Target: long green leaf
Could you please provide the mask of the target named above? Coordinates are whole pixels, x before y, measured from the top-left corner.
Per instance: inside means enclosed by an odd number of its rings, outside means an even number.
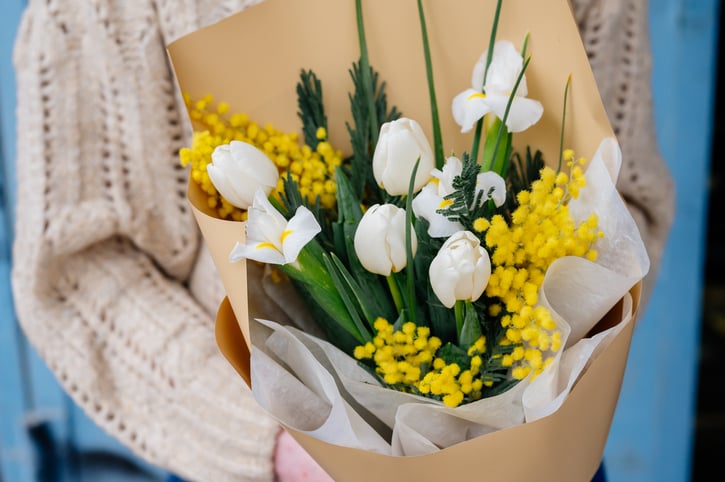
[[[365,290],[354,278],[339,258],[332,252],[330,256],[339,274],[346,284],[350,292],[355,299],[360,309],[361,314],[367,322],[366,330],[372,327],[374,322],[377,317],[382,315],[376,308],[375,299],[365,296]],[[359,331],[363,332],[363,328]]]
[[[316,304],[322,309],[357,340],[362,343],[364,339],[349,311],[328,269],[326,269],[324,252],[321,260],[317,260],[317,255],[307,248],[316,243],[310,242],[306,248],[301,251],[297,261],[298,268],[291,264],[279,266],[291,278],[304,284]]]
[[[459,339],[459,345],[462,349],[466,350],[482,336],[481,324],[477,313],[472,303],[466,300],[464,307],[464,320]]]
[[[412,239],[415,234],[413,231],[413,219],[412,200],[414,196],[414,191],[415,181],[420,162],[420,156],[416,161],[411,174],[409,182],[409,187],[406,201],[405,212],[406,216],[405,223],[406,260],[407,288],[407,305],[409,308],[409,315],[412,322],[417,324],[417,303],[415,293],[415,274],[414,255],[412,249]]]
[[[365,326],[361,317],[361,308],[356,302],[356,298],[354,292],[345,280],[329,256],[326,255],[324,259],[328,271],[335,285],[337,291],[347,311],[349,317],[352,321],[357,331],[361,336],[363,343],[372,340],[370,333]]]
[[[422,0],[417,1],[425,62],[429,95],[434,141],[434,149],[437,169],[442,169],[445,160],[438,108],[437,103],[429,41],[428,36],[425,15],[422,3]]]
[[[349,179],[339,168],[336,173],[338,188],[337,192],[339,216],[336,225],[336,248],[335,252],[348,269],[352,276],[359,284],[362,296],[369,300],[367,304],[376,315],[387,319],[395,313],[392,301],[380,277],[366,270],[359,261],[354,246],[354,238],[357,227],[363,215],[359,200],[355,195]]]

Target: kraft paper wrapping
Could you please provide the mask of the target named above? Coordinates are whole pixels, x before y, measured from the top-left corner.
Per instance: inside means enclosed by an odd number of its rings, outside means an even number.
[[[609,337],[561,392],[555,405],[542,405],[531,420],[460,442],[426,455],[399,457],[328,443],[286,425],[288,429],[336,480],[513,480],[588,481],[599,464],[618,397],[639,297],[640,281],[649,268],[642,245],[631,256],[618,257],[622,243],[642,243],[635,228],[606,249],[604,264],[615,267],[614,283],[628,283],[616,298],[591,301],[599,307],[595,321],[606,313],[594,331],[608,329]],[[301,68],[312,68],[322,80],[332,145],[347,150],[345,123],[349,118],[347,96],[352,87],[347,68],[359,57],[353,0],[270,0],[180,39],[167,47],[180,89],[197,99],[208,93],[230,105],[232,112],[244,112],[261,125],[268,122],[285,131],[300,131],[294,87]],[[567,77],[572,76],[564,144],[584,156],[605,152],[590,178],[608,180],[581,203],[582,217],[589,206],[624,205],[613,187],[621,162],[614,142],[602,142],[613,135],[567,0],[507,0],[503,5],[498,37],[520,45],[529,32],[529,52],[534,57],[527,71],[529,96],[544,103],[544,117],[535,127],[514,136],[514,147],[520,150],[528,144],[542,150],[549,163],[558,157],[561,109]],[[425,2],[445,151],[459,154],[470,147],[471,134],[463,135],[450,116],[450,99],[470,85],[472,67],[486,46],[495,2],[459,0],[448,2]],[[425,69],[415,1],[365,0],[363,7],[371,63],[385,81],[389,101],[408,117],[418,120],[432,139]],[[217,316],[217,341],[222,352],[248,383],[252,382],[250,312],[258,313],[254,299],[248,299],[246,263],[228,263],[228,255],[235,243],[244,239],[243,223],[217,220],[209,211],[199,188],[190,182],[189,199],[228,295]],[[601,297],[596,286],[582,286],[577,278],[566,280],[566,263],[560,263],[559,282],[550,285],[551,298],[563,299],[565,289],[593,299]],[[634,221],[604,214],[607,235],[624,227],[631,230]],[[586,334],[594,323],[574,327],[568,338],[574,342]],[[635,264],[636,270],[618,278],[620,265]],[[542,383],[561,386],[555,373],[549,381],[542,374]],[[565,319],[569,307],[559,306]],[[575,266],[586,275],[589,267]]]
[[[639,283],[631,290],[632,304],[630,314],[622,312],[623,302],[618,303],[602,320],[598,328],[604,329],[618,323],[624,323],[623,328],[601,355],[594,360],[557,411],[541,419],[475,438],[427,455],[408,457],[396,457],[327,443],[300,432],[288,429],[295,438],[325,469],[334,480],[350,482],[398,482],[403,480],[432,481],[466,480],[528,482],[535,480],[543,482],[589,482],[600,464],[620,390],[634,324],[633,319],[642,289]],[[216,334],[221,351],[242,377],[250,383],[249,352],[229,300],[225,298],[221,305],[216,318]]]

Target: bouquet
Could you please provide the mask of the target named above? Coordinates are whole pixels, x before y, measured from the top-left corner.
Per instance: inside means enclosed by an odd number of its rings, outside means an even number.
[[[650,266],[636,226],[614,186],[622,156],[608,123],[567,2],[459,2],[438,6],[432,2],[366,0],[293,2],[271,0],[177,41],[168,48],[195,130],[192,145],[180,152],[181,164],[190,166],[189,198],[228,295],[218,312],[217,331],[220,348],[251,386],[255,399],[285,426],[336,480],[448,479],[474,475],[489,480],[589,480],[599,463],[618,395],[642,279]],[[264,273],[253,288],[247,278],[251,271]]]

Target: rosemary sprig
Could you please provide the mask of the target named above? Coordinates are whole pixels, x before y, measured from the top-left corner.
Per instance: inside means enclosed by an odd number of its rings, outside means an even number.
[[[298,106],[298,116],[302,122],[302,128],[305,144],[315,151],[319,142],[317,135],[317,131],[321,127],[327,131],[327,119],[324,108],[322,86],[320,81],[312,70],[306,70],[302,69],[300,73],[300,79],[296,87]]]

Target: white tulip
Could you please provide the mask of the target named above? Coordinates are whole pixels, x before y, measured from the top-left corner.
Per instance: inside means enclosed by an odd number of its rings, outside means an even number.
[[[472,233],[468,231],[459,231],[448,239],[443,245],[431,263],[429,269],[429,278],[434,292],[444,306],[452,308],[458,300],[475,301],[483,294],[491,274],[491,265],[488,253],[480,244],[480,240]]]
[[[283,265],[295,262],[300,252],[308,242],[312,240],[321,230],[320,226],[313,214],[305,206],[299,206],[294,216],[288,221],[272,206],[263,190],[258,188],[252,206],[249,210],[248,220],[246,224],[246,244],[236,243],[229,257],[229,262],[234,262],[244,259],[250,259],[265,263]]]
[[[263,151],[250,144],[235,140],[228,144],[224,144],[216,147],[212,154],[212,162],[207,165],[207,172],[212,183],[220,194],[231,204],[242,209],[248,209],[253,202],[256,191],[261,187],[266,195],[277,186],[279,174],[276,166]]]
[[[454,119],[462,127],[461,132],[469,132],[475,123],[485,115],[492,111],[498,119],[503,119],[508,102],[519,75],[523,67],[523,58],[510,41],[499,41],[494,44],[492,60],[490,64],[485,86],[483,85],[487,56],[487,51],[482,55],[474,67],[472,78],[472,88],[466,90],[454,98],[452,107]],[[506,126],[510,132],[521,132],[537,122],[543,114],[543,107],[540,102],[526,98],[528,93],[526,79],[524,75],[515,93],[506,122]]]
[[[376,205],[368,209],[358,224],[354,239],[355,252],[364,268],[373,273],[388,276],[393,272],[398,272],[406,266],[407,261],[405,231],[406,214],[404,210],[391,204]],[[411,225],[411,246],[414,255],[417,248],[417,238]]]
[[[410,181],[415,162],[420,158],[420,163],[416,174],[414,192],[418,191],[430,180],[430,172],[435,166],[435,161],[432,149],[421,127],[416,121],[406,118],[401,118],[382,125],[373,157],[373,174],[378,185],[391,195],[407,195]]]

